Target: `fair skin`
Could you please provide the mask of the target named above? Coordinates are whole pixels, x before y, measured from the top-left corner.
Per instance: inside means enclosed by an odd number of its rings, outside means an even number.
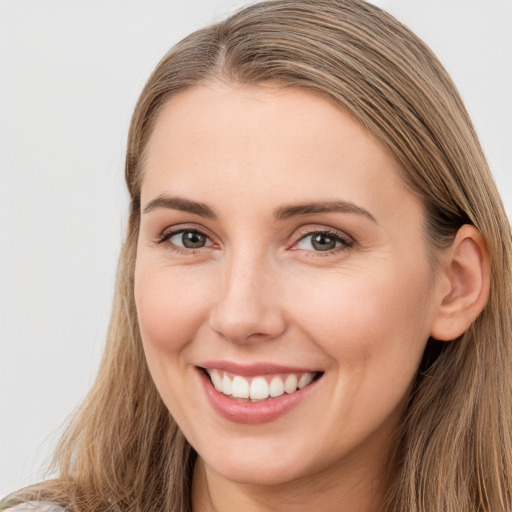
[[[135,277],[135,295],[140,327],[149,369],[162,399],[198,455],[192,486],[193,512],[223,511],[308,511],[375,512],[379,509],[396,432],[429,335],[448,340],[462,333],[485,303],[486,259],[483,241],[471,226],[462,227],[452,247],[437,254],[440,271],[434,271],[423,231],[424,212],[421,202],[403,184],[400,167],[381,144],[339,108],[318,95],[303,90],[265,86],[238,86],[216,83],[187,89],[170,100],[158,119],[148,145],[141,192],[142,210]],[[262,403],[229,396],[215,389],[203,368],[211,370],[239,369],[249,383],[259,375],[269,383],[274,377],[285,379],[289,373],[310,373],[314,380],[295,395],[299,400],[267,414]],[[273,399],[288,404],[293,393],[283,395]]]

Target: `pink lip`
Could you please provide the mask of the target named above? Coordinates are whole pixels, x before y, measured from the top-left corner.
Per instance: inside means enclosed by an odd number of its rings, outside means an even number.
[[[197,366],[202,368],[215,369],[221,370],[241,376],[250,377],[260,376],[269,374],[290,373],[302,374],[307,372],[314,373],[318,372],[320,370],[313,369],[293,367],[278,365],[270,363],[263,363],[243,364],[226,361],[206,361]]]
[[[258,424],[267,423],[275,420],[284,415],[301,402],[314,391],[318,383],[317,379],[307,386],[291,394],[286,394],[260,402],[252,402],[239,399],[234,399],[225,395],[215,389],[209,378],[203,370],[198,367],[198,373],[207,396],[213,408],[223,417],[232,422],[244,424]],[[285,372],[282,367],[278,367],[278,373],[288,373],[289,370]],[[225,369],[215,365],[207,367],[212,368]],[[232,371],[233,367],[229,364],[230,370],[226,368],[225,371]],[[241,375],[238,368],[236,374]],[[256,375],[262,375],[261,371]]]

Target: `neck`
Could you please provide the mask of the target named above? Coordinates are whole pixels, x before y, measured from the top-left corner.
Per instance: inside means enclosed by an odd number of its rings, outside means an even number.
[[[195,466],[192,484],[192,508],[193,512],[264,512],[273,512],[277,510],[285,510],[289,512],[309,512],[313,510],[345,512],[380,512],[385,492],[389,482],[389,475],[384,474],[378,464],[360,465],[354,469],[352,464],[350,470],[339,468],[324,471],[320,474],[305,476],[293,481],[274,485],[261,485],[236,482],[226,479],[206,465],[199,456]]]

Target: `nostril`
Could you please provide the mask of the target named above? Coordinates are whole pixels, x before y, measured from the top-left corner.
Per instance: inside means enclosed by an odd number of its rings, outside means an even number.
[[[235,321],[217,320],[211,321],[210,326],[215,333],[222,338],[235,343],[245,343],[260,342],[272,340],[280,336],[285,330],[284,322],[282,326],[277,324],[273,325],[269,322],[262,321],[254,322],[249,321],[245,322],[240,320]]]

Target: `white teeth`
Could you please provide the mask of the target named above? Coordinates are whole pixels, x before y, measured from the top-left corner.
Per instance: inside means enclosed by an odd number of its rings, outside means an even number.
[[[289,394],[295,392],[297,389],[297,383],[298,381],[296,375],[292,374],[290,374],[286,379],[285,383],[284,384],[284,391]]]
[[[309,373],[304,373],[300,378],[298,382],[298,388],[301,389],[307,385],[312,382],[313,378],[313,374]]]
[[[271,380],[269,388],[269,393],[271,397],[276,397],[280,396],[284,394],[284,386],[283,382],[281,378],[276,376]]]
[[[264,399],[268,398],[269,394],[269,385],[266,380],[262,377],[257,377],[252,380],[250,387],[250,399]]]
[[[222,391],[223,387],[223,383],[222,379],[219,375],[218,370],[214,369],[209,372],[212,382],[214,386],[217,391]]]
[[[289,374],[286,378],[284,382],[282,377],[278,375],[273,376],[269,383],[269,377],[259,376],[249,379],[235,375],[230,377],[227,373],[214,369],[206,369],[209,375],[212,383],[216,390],[228,396],[232,396],[236,398],[249,399],[256,401],[282,396],[286,391],[289,395],[313,382],[314,373],[307,372],[299,375],[299,377],[295,374]]]
[[[232,393],[232,382],[230,378],[226,375],[224,375],[222,382],[222,393],[226,394],[227,395],[231,395]]]
[[[241,398],[245,398],[245,399],[249,398],[249,384],[246,379],[240,376],[235,376],[232,383],[232,393],[231,393],[233,397]]]

